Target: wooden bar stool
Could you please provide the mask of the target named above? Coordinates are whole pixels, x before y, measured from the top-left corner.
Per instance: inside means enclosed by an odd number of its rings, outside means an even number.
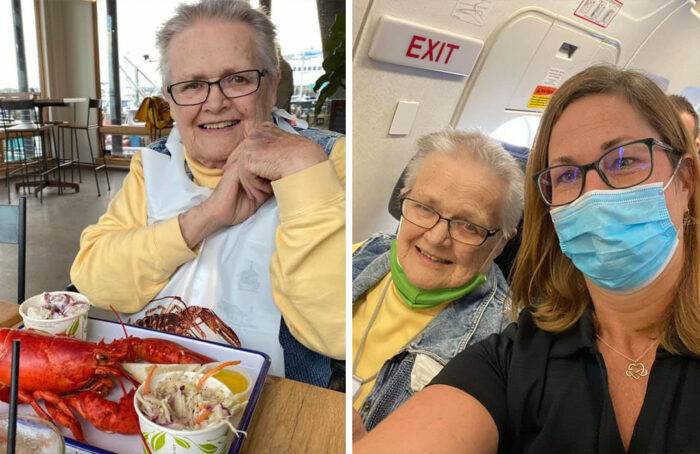
[[[104,168],[108,189],[111,190],[109,179],[109,175],[106,160],[102,148],[102,142],[99,130],[102,100],[90,98],[88,102],[87,114],[85,123],[66,123],[57,125],[59,130],[59,141],[63,147],[65,136],[65,131],[69,132],[71,140],[70,159],[66,159],[63,155],[62,160],[70,164],[71,168],[71,181],[73,181],[73,167],[78,166],[79,180],[82,184],[81,166],[91,167],[94,173],[98,195],[98,198],[101,195],[97,171]],[[79,144],[77,131],[85,131],[89,147],[90,157],[89,161],[81,161]],[[97,140],[102,162],[98,163],[94,155],[91,134],[93,130],[97,132]],[[93,123],[91,112],[95,112]]]

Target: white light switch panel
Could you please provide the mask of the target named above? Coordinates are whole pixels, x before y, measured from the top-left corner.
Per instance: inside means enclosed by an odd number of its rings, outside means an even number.
[[[419,102],[403,101],[399,101],[393,119],[389,132],[390,135],[405,135],[409,134],[419,106]]]

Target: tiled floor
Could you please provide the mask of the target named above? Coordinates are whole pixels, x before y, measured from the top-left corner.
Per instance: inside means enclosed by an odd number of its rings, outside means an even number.
[[[32,194],[27,196],[27,232],[26,297],[46,291],[61,290],[70,282],[69,271],[73,260],[79,248],[79,240],[82,230],[88,225],[95,223],[101,214],[105,212],[110,201],[121,186],[124,178],[127,174],[126,170],[110,170],[111,191],[107,191],[106,179],[102,170],[98,172],[102,197],[97,197],[94,178],[91,170],[83,168],[83,181],[78,194],[68,190],[59,196],[56,188],[45,188],[43,194],[43,204]],[[17,298],[17,245],[0,244],[0,300],[14,302]],[[4,184],[0,184],[0,203],[7,203],[7,190]],[[17,197],[13,187],[12,198],[13,205],[17,203]]]

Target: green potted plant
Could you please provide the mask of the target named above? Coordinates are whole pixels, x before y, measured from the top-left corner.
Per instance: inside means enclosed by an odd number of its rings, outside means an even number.
[[[345,15],[345,11],[341,11],[336,16],[333,25],[331,26],[325,47],[328,49],[328,54],[322,64],[325,73],[317,79],[314,89],[319,95],[315,107],[315,112],[318,116],[326,99],[334,95],[339,88],[345,88]]]

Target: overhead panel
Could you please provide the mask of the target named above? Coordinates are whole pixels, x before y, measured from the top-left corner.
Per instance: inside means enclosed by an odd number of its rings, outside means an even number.
[[[488,41],[481,58],[481,67],[475,68],[470,77],[465,102],[454,126],[463,129],[479,128],[488,134],[504,122],[503,113],[505,107],[513,95],[513,87],[517,86],[551,25],[553,21],[537,12],[528,12],[514,17],[499,30],[492,41]]]
[[[538,115],[542,113],[554,92],[570,77],[588,66],[598,63],[617,63],[620,51],[619,44],[605,35],[577,24],[568,22],[560,16],[539,8],[518,11],[499,28],[487,42],[478,63],[471,75],[460,105],[453,119],[453,126],[464,129],[479,128],[489,134],[502,124],[518,115],[527,114]]]
[[[554,20],[548,32],[542,40],[536,52],[512,94],[507,104],[507,109],[521,111],[542,112],[554,92],[565,80],[594,63],[615,63],[616,53],[606,49],[613,47],[603,43],[602,37],[587,33],[571,25]]]

